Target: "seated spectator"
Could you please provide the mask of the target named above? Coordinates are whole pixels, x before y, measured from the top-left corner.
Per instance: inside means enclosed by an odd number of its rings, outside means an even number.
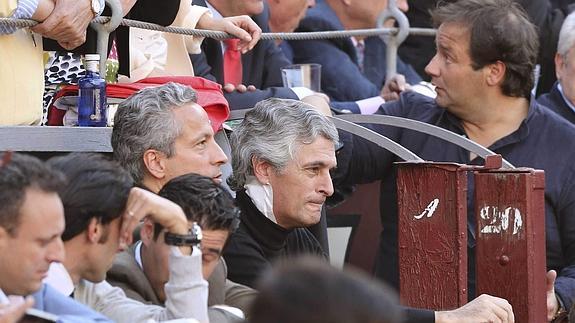
[[[283,84],[280,69],[293,63],[287,59],[272,40],[261,40],[251,51],[240,56],[232,47],[213,39],[206,39],[202,44],[202,54],[191,56],[196,75],[210,79],[223,85],[226,91],[225,96],[229,103],[232,110],[252,108],[259,101],[272,97],[279,98],[298,99],[324,110],[330,110],[329,99],[326,95],[314,92],[304,87],[285,88]],[[269,31],[267,1],[257,0],[194,0],[192,4],[207,6],[215,17],[227,17],[235,15],[250,15],[265,33]],[[309,229],[327,250],[327,221],[324,214],[319,223]],[[224,67],[228,66],[227,75]]]
[[[389,288],[380,282],[371,279],[359,271],[351,271],[341,272],[325,263],[313,258],[302,258],[281,265],[264,275],[258,284],[260,292],[251,310],[251,323],[266,323],[270,322],[281,323],[401,323],[401,311],[395,293]]]
[[[64,211],[61,200],[57,192],[65,184],[63,175],[34,157],[19,154],[3,153],[0,168],[0,256],[2,260],[0,264],[0,322],[19,322],[24,310],[32,305],[36,308],[58,316],[58,322],[111,322],[103,316],[93,311],[70,298],[59,293],[52,288],[42,283],[42,279],[48,274],[50,263],[64,261],[65,254],[60,234],[64,231]],[[24,302],[23,297],[31,295],[33,299],[28,298]]]
[[[175,83],[169,83],[162,86],[143,90],[133,95],[122,103],[115,117],[115,122],[112,134],[112,144],[115,159],[127,169],[138,185],[158,193],[167,182],[180,175],[194,173],[209,177],[216,183],[222,183],[222,167],[227,161],[227,157],[214,139],[214,131],[209,118],[203,108],[198,105],[196,92],[191,88]],[[218,265],[208,280],[209,286],[208,305],[221,305],[238,306],[251,300],[253,292],[250,288],[234,283],[227,279],[227,271],[225,263],[220,256]],[[224,318],[233,319],[234,316],[211,306],[208,313],[211,321],[218,322]],[[245,300],[237,301],[238,295],[244,295]],[[248,310],[242,306],[241,311]]]
[[[238,229],[231,237],[224,251],[224,256],[229,266],[229,276],[232,280],[250,286],[254,286],[255,281],[276,259],[310,253],[326,259],[326,253],[307,227],[318,223],[324,200],[334,192],[329,171],[336,166],[334,146],[338,141],[337,131],[333,123],[306,104],[298,101],[277,99],[268,99],[257,104],[245,117],[241,124],[236,128],[231,137],[233,174],[229,181],[230,185],[236,192],[236,200],[241,212],[241,222]]]
[[[156,193],[172,178],[192,172],[210,177],[217,182],[222,182],[221,166],[227,162],[227,157],[215,141],[213,127],[206,111],[197,104],[197,94],[192,88],[176,83],[168,83],[161,86],[141,90],[122,102],[115,117],[111,141],[114,157],[130,174],[136,183]]]
[[[187,174],[172,179],[162,188],[159,195],[172,201],[182,207],[190,225],[195,222],[202,228],[202,262],[203,274],[205,278],[211,277],[214,270],[222,268],[225,273],[215,276],[222,278],[218,281],[211,280],[210,284],[219,284],[211,287],[210,292],[211,303],[218,304],[224,304],[241,309],[247,309],[256,293],[255,291],[231,282],[225,282],[226,272],[226,266],[220,266],[220,258],[225,244],[231,232],[233,232],[239,223],[239,212],[229,192],[210,178],[195,174]],[[121,287],[130,297],[140,301],[163,306],[166,300],[164,285],[169,279],[169,267],[168,260],[169,248],[164,241],[165,231],[163,227],[149,220],[145,220],[140,232],[141,240],[119,255],[108,273],[108,280],[111,284]],[[210,316],[210,322],[228,322],[232,320]]]
[[[138,188],[133,188],[133,182],[129,174],[116,163],[106,160],[101,155],[77,153],[49,160],[49,165],[63,172],[68,179],[68,184],[59,192],[64,208],[66,224],[62,237],[67,257],[60,266],[52,266],[47,282],[64,293],[119,322],[145,322],[149,320],[160,321],[183,318],[195,319],[201,322],[208,322],[207,311],[207,284],[201,275],[201,252],[197,247],[187,244],[170,247],[168,259],[170,264],[169,279],[164,286],[168,302],[166,307],[144,304],[128,298],[120,288],[113,287],[104,280],[118,250],[126,243],[130,242],[134,228],[145,217],[151,219],[165,227],[166,231],[174,235],[188,236],[188,224],[183,211],[179,206],[148,191]]]
[[[555,68],[558,81],[554,85],[550,93],[542,95],[538,98],[538,102],[554,111],[568,120],[572,123],[575,123],[575,12],[568,15],[564,22],[559,35],[558,50],[555,57]]]
[[[289,41],[289,45],[293,48],[294,56],[293,63],[317,63],[322,65],[321,88],[333,101],[346,102],[352,101],[352,104],[340,105],[335,107],[343,108],[355,113],[372,114],[384,101],[382,96],[386,78],[386,45],[382,39],[376,36],[364,38],[352,38],[321,40]],[[387,1],[375,0],[350,1],[330,0],[318,2],[315,7],[308,10],[306,16],[300,23],[296,31],[309,32],[332,30],[345,30],[375,28],[378,16],[387,6]],[[405,76],[407,84],[415,84],[421,81],[421,77],[408,65],[397,59],[397,73]],[[401,10],[407,10],[407,0],[398,0],[397,4]]]

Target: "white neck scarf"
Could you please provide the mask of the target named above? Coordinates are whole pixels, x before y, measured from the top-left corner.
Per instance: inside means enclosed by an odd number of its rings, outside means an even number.
[[[250,198],[258,210],[265,216],[273,222],[277,224],[277,221],[273,213],[273,193],[272,188],[270,184],[262,184],[258,181],[256,177],[250,176],[244,186],[247,194]]]

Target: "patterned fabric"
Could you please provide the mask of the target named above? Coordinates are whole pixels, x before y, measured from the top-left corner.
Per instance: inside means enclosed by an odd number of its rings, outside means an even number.
[[[53,103],[53,98],[62,86],[73,84],[77,84],[78,79],[84,75],[85,70],[80,55],[67,52],[49,52],[46,66],[45,67],[45,87],[43,99],[43,112],[41,125],[46,125],[47,121],[48,109]]]

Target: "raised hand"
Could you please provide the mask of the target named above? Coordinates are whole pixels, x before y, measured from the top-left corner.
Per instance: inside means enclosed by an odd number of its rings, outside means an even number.
[[[485,294],[481,295],[465,305],[457,309],[449,311],[439,311],[435,313],[435,323],[479,323],[483,322],[500,323],[514,323],[514,316],[512,307],[508,301],[502,298],[492,296]]]
[[[83,44],[86,40],[86,30],[90,22],[94,17],[91,7],[91,0],[56,0],[54,8],[50,15],[41,23],[31,28],[33,31],[44,36],[55,40],[63,47],[69,50],[73,49]]]
[[[238,47],[241,53],[245,53],[253,48],[259,40],[261,36],[261,29],[250,17],[246,15],[229,17],[221,19],[214,19],[208,14],[204,14],[199,20],[197,24],[197,29],[206,29],[226,32],[240,39]]]

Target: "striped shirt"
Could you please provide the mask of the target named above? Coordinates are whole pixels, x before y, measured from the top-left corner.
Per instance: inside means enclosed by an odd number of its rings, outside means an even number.
[[[13,11],[12,15],[7,18],[30,19],[38,8],[39,0],[19,0],[17,8]],[[0,24],[0,35],[5,34],[10,34],[16,31],[19,27],[8,26]]]

